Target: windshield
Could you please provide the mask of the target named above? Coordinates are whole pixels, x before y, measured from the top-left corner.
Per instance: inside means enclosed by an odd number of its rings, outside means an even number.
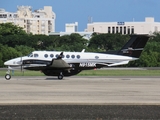
[[[31,53],[27,56],[29,57],[33,57],[33,53]]]

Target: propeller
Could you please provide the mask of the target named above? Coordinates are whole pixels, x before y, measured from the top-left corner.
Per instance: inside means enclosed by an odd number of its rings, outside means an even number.
[[[63,52],[61,52],[59,56],[58,55],[57,59],[62,59],[63,55]]]
[[[21,73],[22,71],[24,76],[23,65],[23,61],[21,56],[20,60],[20,64],[21,68],[20,67],[21,71]]]
[[[23,63],[22,60],[22,56],[20,62],[21,60],[20,64],[21,62],[21,73],[22,71],[22,67]]]

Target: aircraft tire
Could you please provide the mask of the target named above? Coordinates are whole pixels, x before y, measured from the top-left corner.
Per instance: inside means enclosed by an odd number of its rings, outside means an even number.
[[[10,80],[11,79],[11,75],[10,74],[6,74],[5,77],[6,80]]]
[[[60,80],[63,79],[63,75],[58,75],[58,79]]]

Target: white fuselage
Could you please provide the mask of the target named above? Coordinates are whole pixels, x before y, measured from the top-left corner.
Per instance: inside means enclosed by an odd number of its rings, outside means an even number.
[[[136,60],[139,58],[127,57],[129,56],[116,55],[101,53],[82,52],[81,52],[63,52],[63,58],[62,58],[65,62],[69,64],[72,63],[80,63],[80,67],[90,66],[94,66],[96,64],[101,64],[107,66],[114,66],[126,64],[130,61]],[[30,55],[22,57],[15,58],[5,62],[4,65],[11,66],[19,66],[21,65],[23,60],[37,60],[48,61],[52,61],[53,58],[57,58],[57,56],[59,56],[61,52],[59,51],[35,51],[30,54]]]

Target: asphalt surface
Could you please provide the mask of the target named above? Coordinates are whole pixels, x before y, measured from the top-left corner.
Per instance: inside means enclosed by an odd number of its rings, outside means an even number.
[[[10,80],[5,80],[5,77],[0,77],[0,120],[7,119],[44,119],[74,119],[72,120],[81,119],[94,119],[98,120],[107,119],[160,119],[160,77],[132,77],[134,76],[121,77],[65,77],[64,80],[59,80],[55,77],[48,77],[14,77]]]

